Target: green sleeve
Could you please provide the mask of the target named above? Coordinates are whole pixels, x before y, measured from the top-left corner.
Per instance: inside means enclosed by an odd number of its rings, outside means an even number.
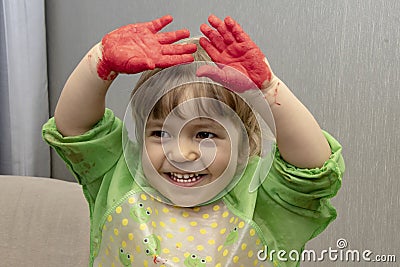
[[[116,118],[111,110],[106,109],[104,116],[92,129],[82,135],[76,136],[64,137],[57,130],[54,118],[52,118],[42,127],[42,135],[44,140],[52,147],[53,147],[66,164],[68,168],[74,175],[78,183],[82,185],[89,202],[93,203],[96,198],[104,174],[114,167],[121,155],[122,151],[122,122]]]
[[[330,222],[336,218],[336,210],[330,203],[329,199],[336,195],[341,185],[341,181],[344,170],[344,163],[341,152],[341,145],[331,136],[327,132],[323,132],[330,145],[332,152],[330,157],[321,168],[309,169],[304,169],[298,168],[284,161],[281,156],[277,148],[275,158],[270,171],[266,179],[259,190],[255,212],[255,218],[268,237],[268,243],[275,249],[291,249],[302,250],[306,242],[316,236],[324,230]]]

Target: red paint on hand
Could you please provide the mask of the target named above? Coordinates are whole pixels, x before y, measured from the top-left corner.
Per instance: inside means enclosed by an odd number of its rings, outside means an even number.
[[[216,62],[219,68],[215,67],[203,66],[198,69],[198,76],[205,76],[210,78],[225,85],[231,86],[237,84],[233,90],[242,92],[255,87],[251,84],[254,83],[260,89],[265,80],[270,81],[272,76],[272,72],[264,60],[265,57],[259,48],[243,30],[239,24],[230,17],[226,17],[224,21],[213,15],[209,15],[208,21],[213,28],[205,24],[201,25],[200,29],[207,38],[200,38],[200,44],[206,51],[214,62]],[[248,81],[230,69],[223,66],[229,66],[239,71],[247,76],[252,82]],[[229,80],[229,84],[225,83]]]
[[[230,90],[241,93],[251,89],[257,88],[257,85],[247,76],[243,72],[238,70],[238,68],[220,64],[217,63],[217,67],[209,65],[200,66],[196,72],[197,77],[207,77],[221,84]]]
[[[275,104],[280,106],[281,105],[278,101],[277,103],[278,89],[280,85],[280,83],[279,81],[275,89],[274,90],[274,95],[273,93],[274,100],[273,104]]]
[[[179,64],[192,62],[194,59],[192,55],[197,49],[195,44],[172,44],[175,42],[190,36],[190,32],[185,29],[169,32],[158,32],[174,20],[171,16],[167,15],[149,22],[127,25],[119,28],[105,35],[102,40],[102,57],[98,63],[97,70],[99,77],[105,80],[109,80],[115,78],[116,73],[120,73],[133,74],[158,67],[164,68]]]

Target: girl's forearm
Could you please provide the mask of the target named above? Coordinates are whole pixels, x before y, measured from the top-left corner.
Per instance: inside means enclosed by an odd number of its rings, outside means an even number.
[[[113,80],[104,80],[100,78],[97,73],[97,65],[98,61],[101,56],[101,51],[98,43],[87,53],[74,70],[68,79],[63,89],[55,110],[54,116],[57,128],[60,133],[65,136],[73,136],[82,134],[89,130],[101,119],[104,114],[105,108],[105,100],[107,91]]]
[[[284,83],[275,77],[268,85],[268,88],[262,89],[265,96],[271,108],[275,122],[277,143],[281,156],[288,162],[300,168],[312,168],[321,167],[326,160],[330,157],[331,151],[329,144],[324,136],[320,127],[315,119],[309,111],[297,98]]]

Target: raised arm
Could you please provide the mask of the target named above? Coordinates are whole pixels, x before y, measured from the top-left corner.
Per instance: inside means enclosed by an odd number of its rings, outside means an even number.
[[[206,76],[218,82],[227,84],[236,91],[241,92],[251,89],[241,77],[237,77],[237,72],[231,71],[231,67],[245,74],[263,93],[271,108],[275,123],[277,144],[282,157],[288,162],[300,168],[310,168],[321,167],[331,154],[329,145],[315,119],[306,107],[302,104],[282,81],[273,74],[266,58],[259,48],[243,30],[238,23],[228,16],[224,21],[211,14],[208,20],[212,28],[206,24],[202,24],[200,29],[207,38],[201,37],[200,43],[210,56],[214,62],[221,64],[219,68],[208,66],[200,67],[197,74],[201,76]],[[232,82],[240,85],[232,87]]]
[[[126,25],[111,32],[104,36],[101,42],[95,45],[80,62],[67,80],[57,104],[54,116],[58,131],[65,136],[73,136],[82,134],[92,128],[103,116],[105,109],[105,100],[107,91],[113,81],[119,73],[133,74],[158,67],[163,68],[178,64],[192,62],[193,58],[192,54],[196,51],[196,44],[173,44],[179,40],[189,37],[190,33],[185,29],[169,32],[158,32],[174,20],[171,16],[167,15],[149,22]]]

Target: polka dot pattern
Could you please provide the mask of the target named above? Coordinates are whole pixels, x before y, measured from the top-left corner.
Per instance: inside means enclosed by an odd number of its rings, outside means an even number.
[[[234,266],[271,266],[269,261],[260,262],[257,258],[257,252],[264,247],[258,236],[256,229],[241,218],[232,213],[222,201],[205,206],[192,208],[183,208],[170,206],[156,200],[143,193],[128,196],[125,202],[114,208],[107,217],[102,228],[102,240],[93,266],[200,266],[230,266],[233,262]]]

